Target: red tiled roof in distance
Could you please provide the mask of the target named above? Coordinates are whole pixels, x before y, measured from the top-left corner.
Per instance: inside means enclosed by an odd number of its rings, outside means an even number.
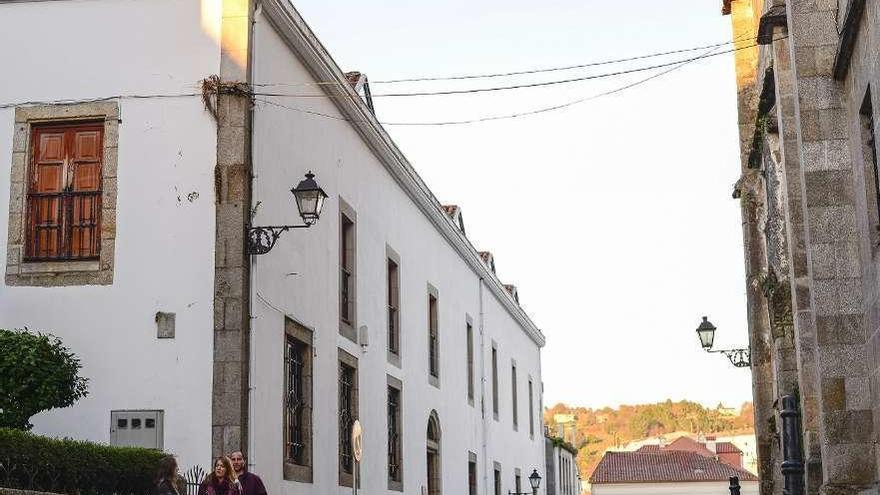
[[[658,445],[645,445],[638,449],[637,452],[683,451],[696,453],[706,456],[712,456],[716,454],[729,453],[743,453],[740,449],[730,442],[717,442],[715,453],[711,452],[704,444],[688,437],[680,437],[663,448]]]
[[[728,481],[731,476],[737,476],[742,481],[758,481],[757,477],[749,472],[729,465],[710,457],[706,457],[693,452],[675,451],[665,451],[656,453],[640,452],[606,452],[602,459],[590,477],[590,484],[615,483],[685,482]]]
[[[742,450],[732,443],[728,442],[720,442],[716,444],[716,451],[718,454],[727,453],[734,453],[741,454]]]

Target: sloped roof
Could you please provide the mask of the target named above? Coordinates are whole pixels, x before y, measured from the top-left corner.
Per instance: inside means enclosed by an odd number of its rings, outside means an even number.
[[[653,453],[643,452],[606,452],[602,459],[590,477],[590,484],[615,483],[679,482],[728,481],[730,477],[737,476],[742,481],[758,481],[757,477],[747,471],[733,467],[718,460],[692,452],[678,451],[662,451]]]
[[[649,453],[653,453],[665,451],[678,451],[693,452],[705,456],[712,456],[716,454],[729,453],[743,453],[740,449],[730,442],[716,442],[716,452],[714,453],[705,446],[705,443],[699,442],[689,437],[683,436],[670,443],[664,447],[654,444],[650,445],[645,445],[636,450],[638,452]]]

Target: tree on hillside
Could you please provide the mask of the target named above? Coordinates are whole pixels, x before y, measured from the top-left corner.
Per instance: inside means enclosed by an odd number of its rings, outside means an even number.
[[[78,358],[54,336],[42,334],[34,334],[27,331],[0,329],[0,427],[29,430],[34,426],[28,421],[32,416],[42,411],[69,406],[87,394],[87,379],[77,376],[81,366]]]

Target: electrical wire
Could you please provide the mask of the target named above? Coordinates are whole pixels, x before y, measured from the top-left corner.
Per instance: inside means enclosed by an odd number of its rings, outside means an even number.
[[[448,81],[505,77],[562,71],[634,61],[714,48],[736,43],[747,37],[754,37],[754,34],[745,34],[735,39],[728,41],[692,47],[652,53],[624,58],[605,60],[565,66],[532,69],[495,73],[457,75],[451,76],[438,76],[416,77],[380,80],[370,80],[369,85],[386,84],[392,84],[406,82]],[[295,82],[257,83],[252,85],[256,87],[324,85],[341,85],[336,81],[329,81],[307,82]]]
[[[504,77],[562,71],[627,62],[696,51],[714,48],[736,43],[736,39],[724,42],[687,48],[616,59],[592,62],[566,66],[524,70],[507,72],[467,75],[406,78],[370,81],[370,84],[390,84],[406,82],[447,81],[492,78]]]
[[[427,122],[393,122],[379,121],[380,124],[388,126],[446,126],[471,124],[491,121],[512,119],[545,113],[570,107],[585,102],[594,100],[615,94],[640,85],[679,69],[689,64],[708,57],[703,56],[686,60],[650,76],[617,88],[586,97],[555,105],[522,112],[471,119],[462,120]],[[294,107],[266,99],[254,97],[255,101],[285,109],[341,121],[356,122],[365,122],[327,114],[320,112]],[[708,51],[703,55],[719,55],[728,52],[716,53],[716,48]],[[758,45],[754,44],[737,48],[736,50],[750,48]],[[772,40],[777,41],[787,38],[789,36],[783,36]]]
[[[576,82],[606,78],[663,68],[691,62],[755,47],[758,43],[753,43],[745,46],[737,47],[718,52],[708,53],[697,56],[654,65],[598,74],[548,81],[481,88],[472,88],[456,90],[426,91],[413,92],[372,94],[371,98],[388,97],[439,96],[482,93],[551,86]],[[303,94],[262,92],[258,91],[251,93],[256,96],[274,97],[313,98],[337,97],[333,95],[319,94]],[[339,95],[347,98],[349,95]]]
[[[44,105],[61,104],[69,104],[92,103],[123,99],[146,99],[177,98],[203,96],[202,93],[182,93],[178,94],[156,94],[134,95],[116,95],[101,97],[97,97],[77,99],[65,99],[41,101],[31,101],[10,103],[0,104],[0,109],[10,108],[18,106]]]

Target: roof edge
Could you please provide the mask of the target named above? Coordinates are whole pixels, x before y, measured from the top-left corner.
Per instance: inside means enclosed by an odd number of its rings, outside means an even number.
[[[510,296],[497,276],[486,267],[476,249],[443,210],[442,205],[433,194],[360,97],[351,87],[343,72],[291,3],[283,0],[262,0],[263,12],[270,23],[316,79],[320,81],[333,81],[338,84],[321,85],[339,111],[345,116],[389,172],[468,265],[486,284],[495,297],[539,348],[546,344],[545,336],[526,313]]]

